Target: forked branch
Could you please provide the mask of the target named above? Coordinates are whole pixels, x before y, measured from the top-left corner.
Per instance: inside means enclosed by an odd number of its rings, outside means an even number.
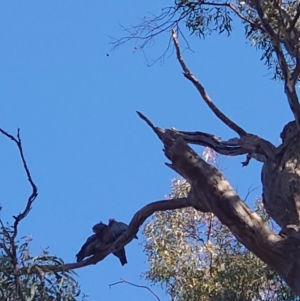
[[[247,160],[243,164],[245,167],[249,162],[249,158],[254,158],[261,162],[265,162],[269,158],[273,158],[276,149],[274,145],[268,141],[258,136],[251,134],[247,134],[240,138],[234,138],[224,141],[220,138],[214,135],[202,132],[196,131],[194,132],[180,131],[173,128],[171,129],[163,129],[154,126],[150,120],[140,112],[137,112],[141,119],[143,119],[153,130],[164,143],[170,145],[176,137],[181,137],[188,143],[204,146],[210,147],[211,148],[220,154],[224,155],[235,156],[240,155],[247,154]]]
[[[173,28],[172,33],[172,37],[176,52],[177,59],[179,62],[183,71],[184,76],[189,80],[191,81],[198,91],[205,102],[216,116],[230,128],[234,131],[241,137],[247,134],[247,132],[226,116],[222,111],[217,108],[205,90],[204,86],[200,83],[196,77],[195,77],[187,66],[182,57],[179,44],[176,32]]]
[[[15,221],[13,226],[14,230],[13,233],[12,238],[14,241],[16,237],[18,232],[18,225],[20,222],[22,220],[27,216],[31,209],[32,204],[38,195],[37,187],[36,186],[32,178],[31,174],[24,156],[20,134],[20,129],[17,130],[17,137],[15,137],[7,132],[0,128],[0,133],[12,140],[17,146],[26,175],[32,189],[32,191],[30,195],[27,200],[26,205],[23,211],[16,216],[14,216]]]

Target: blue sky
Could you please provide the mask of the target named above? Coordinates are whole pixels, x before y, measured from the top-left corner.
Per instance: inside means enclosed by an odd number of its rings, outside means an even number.
[[[134,43],[129,43],[110,53],[110,36],[120,37],[124,34],[119,25],[137,25],[148,12],[157,13],[163,5],[170,5],[173,1],[166,1],[156,4],[152,1],[57,1],[1,1],[0,9],[0,127],[13,134],[20,127],[25,154],[33,177],[39,189],[39,195],[29,216],[21,223],[20,235],[33,234],[32,251],[38,253],[41,247],[49,247],[51,252],[69,262],[73,262],[76,253],[91,231],[91,227],[100,220],[105,221],[112,217],[128,223],[134,213],[149,202],[161,199],[169,192],[170,179],[177,175],[166,167],[161,143],[134,111],[140,110],[158,126],[189,130],[198,130],[213,133],[226,139],[235,136],[208,109],[193,87],[183,76],[174,55],[166,58],[162,64],[158,63],[149,68],[142,52],[134,52]],[[216,104],[247,131],[258,134],[278,145],[280,133],[285,123],[292,119],[283,90],[282,83],[271,81],[271,74],[259,59],[261,54],[246,43],[243,37],[243,29],[236,22],[235,33],[230,37],[212,35],[203,41],[191,36],[189,41],[194,52],[185,51],[184,56],[191,69],[203,83]],[[139,277],[147,267],[146,258],[140,245],[140,239],[127,246],[128,265],[122,267],[112,254],[95,266],[89,266],[77,271],[82,289],[93,300],[155,300],[147,291],[123,285],[109,289],[108,285],[122,278],[138,284],[148,284]],[[11,216],[23,210],[30,188],[26,180],[15,145],[1,135],[0,140],[0,202],[3,207],[0,218],[11,223]],[[246,168],[241,168],[242,157],[225,159],[226,175],[243,197],[251,185],[259,187],[249,198],[253,199],[260,194],[260,164],[253,162]],[[148,59],[156,59],[164,50],[169,35],[162,35],[145,51]],[[163,300],[169,300],[158,287],[153,287]]]

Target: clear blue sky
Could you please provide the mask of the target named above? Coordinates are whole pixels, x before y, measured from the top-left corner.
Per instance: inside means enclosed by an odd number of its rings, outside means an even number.
[[[213,133],[226,139],[235,136],[208,109],[192,86],[183,76],[174,55],[168,58],[162,63],[148,68],[142,52],[133,53],[134,43],[129,43],[106,56],[110,49],[109,36],[120,37],[124,34],[119,25],[136,25],[147,12],[158,13],[162,5],[170,5],[173,1],[164,1],[157,4],[152,1],[101,1],[54,0],[50,1],[0,1],[0,127],[14,134],[19,126],[22,135],[24,151],[34,179],[39,189],[39,195],[30,214],[21,225],[21,235],[33,234],[32,250],[38,254],[41,247],[50,247],[50,251],[68,262],[73,262],[75,254],[89,235],[94,224],[112,217],[128,223],[136,211],[149,202],[161,199],[169,192],[170,179],[177,175],[162,164],[166,161],[162,152],[162,144],[134,111],[139,110],[159,126]],[[204,40],[191,37],[190,42],[194,52],[184,51],[187,63],[205,86],[217,105],[248,131],[269,139],[277,145],[279,141],[279,134],[285,123],[292,119],[281,83],[270,81],[271,75],[259,59],[260,53],[246,44],[243,38],[243,29],[236,24],[236,32],[230,38],[213,35]],[[139,277],[147,267],[146,258],[139,243],[143,238],[140,232],[140,239],[127,246],[128,265],[122,267],[112,254],[96,265],[77,270],[82,289],[93,301],[104,300],[155,300],[147,291],[123,285],[109,289],[108,285],[122,278],[140,284],[147,284]],[[0,215],[3,220],[12,222],[11,216],[23,210],[26,199],[30,191],[15,145],[7,139],[0,136],[0,202],[4,208]],[[225,159],[226,175],[243,197],[251,185],[260,187],[260,164],[253,162],[246,168],[241,168],[240,162],[245,158]],[[168,35],[157,39],[155,44],[146,49],[148,59],[157,58],[164,50]],[[160,289],[153,287],[163,300],[169,300]],[[253,200],[260,192],[260,188],[250,195]]]

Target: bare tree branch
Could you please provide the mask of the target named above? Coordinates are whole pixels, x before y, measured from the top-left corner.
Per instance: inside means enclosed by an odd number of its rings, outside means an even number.
[[[110,284],[109,287],[110,288],[113,286],[124,283],[128,284],[135,287],[142,288],[147,290],[153,295],[154,295],[157,300],[160,301],[160,299],[157,294],[155,294],[153,290],[152,291],[149,287],[142,285],[138,285],[130,282],[123,279],[120,280],[120,281]]]
[[[204,146],[207,146],[213,149],[217,152],[224,155],[235,156],[239,155],[248,154],[249,158],[246,162],[242,162],[244,166],[248,164],[250,158],[254,158],[259,161],[264,163],[269,158],[274,158],[275,147],[272,143],[257,136],[252,134],[247,134],[241,138],[232,138],[227,141],[223,141],[218,137],[214,135],[198,131],[194,132],[183,131],[179,131],[173,128],[171,129],[163,129],[154,126],[150,120],[140,112],[137,112],[141,119],[142,119],[149,125],[162,141],[166,142],[166,139],[174,139],[180,136],[188,143]]]
[[[172,31],[172,37],[176,51],[177,58],[180,64],[183,71],[185,77],[192,82],[202,97],[205,102],[217,117],[222,121],[230,128],[234,131],[241,137],[247,134],[248,133],[231,120],[216,107],[209,96],[206,92],[204,87],[191,72],[185,63],[181,55],[179,43],[177,37],[177,35],[174,29]]]
[[[0,128],[0,133],[1,133],[16,143],[23,165],[28,180],[32,188],[32,191],[30,195],[27,200],[27,202],[25,208],[22,213],[20,213],[16,216],[14,216],[15,221],[14,222],[14,227],[13,225],[14,231],[12,237],[14,241],[16,237],[18,232],[18,226],[19,222],[27,216],[31,209],[32,204],[38,195],[37,187],[36,186],[33,180],[31,175],[26,161],[24,156],[21,139],[20,134],[20,129],[18,129],[17,134],[17,138]]]
[[[121,45],[131,40],[137,41],[140,40],[141,44],[136,44],[135,49],[143,49],[146,45],[151,43],[155,37],[162,33],[167,32],[175,27],[179,29],[179,23],[183,20],[192,12],[192,7],[185,12],[176,17],[179,10],[180,9],[176,7],[171,6],[163,8],[158,16],[151,14],[151,18],[144,17],[142,23],[136,26],[132,26],[127,28],[121,25],[121,28],[128,34],[120,39],[114,39],[111,43],[113,46],[111,50],[114,50]],[[166,50],[163,55],[158,58],[161,59],[168,49],[168,47]]]
[[[253,187],[249,187],[246,195],[244,199],[244,201],[245,203],[247,199],[250,194],[258,188],[260,187],[256,186],[256,187],[251,188]]]

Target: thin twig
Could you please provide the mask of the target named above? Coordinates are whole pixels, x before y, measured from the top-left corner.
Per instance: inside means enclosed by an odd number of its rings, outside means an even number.
[[[139,25],[128,28],[120,24],[120,26],[128,35],[119,39],[114,39],[114,42],[110,42],[113,46],[111,50],[115,49],[119,46],[133,39],[136,40],[140,40],[145,41],[138,48],[143,48],[155,37],[162,33],[166,32],[170,30],[174,27],[179,26],[180,21],[184,20],[194,10],[191,8],[189,9],[176,18],[176,16],[180,9],[179,7],[169,6],[170,7],[165,7],[161,10],[161,14],[157,16],[153,15],[150,17],[154,17],[149,19],[145,16],[143,22]]]
[[[160,299],[156,293],[148,287],[143,285],[138,285],[130,282],[123,279],[120,280],[120,281],[110,284],[109,283],[109,288],[111,288],[113,286],[124,283],[128,284],[135,287],[142,288],[147,290],[156,297],[157,300],[160,301]]]
[[[250,194],[258,188],[258,186],[257,186],[253,188],[251,187],[249,187],[246,195],[244,199],[245,203]]]
[[[222,121],[230,128],[237,133],[240,137],[244,136],[248,133],[231,120],[216,107],[209,96],[206,92],[204,87],[191,72],[185,63],[182,57],[179,44],[175,30],[173,28],[172,33],[172,37],[176,51],[177,60],[178,60],[180,64],[183,71],[184,75],[187,79],[191,81],[198,91],[205,102],[216,116]]]
[[[25,208],[21,214],[20,212],[17,216],[13,216],[15,220],[14,223],[13,227],[14,231],[13,232],[12,238],[14,241],[16,237],[18,232],[18,226],[19,222],[27,216],[31,209],[32,204],[38,195],[37,188],[33,180],[26,161],[24,156],[21,139],[20,134],[20,129],[17,130],[17,138],[0,128],[0,133],[1,133],[16,143],[23,165],[28,180],[32,188],[32,191],[30,195],[27,200],[27,202]]]

